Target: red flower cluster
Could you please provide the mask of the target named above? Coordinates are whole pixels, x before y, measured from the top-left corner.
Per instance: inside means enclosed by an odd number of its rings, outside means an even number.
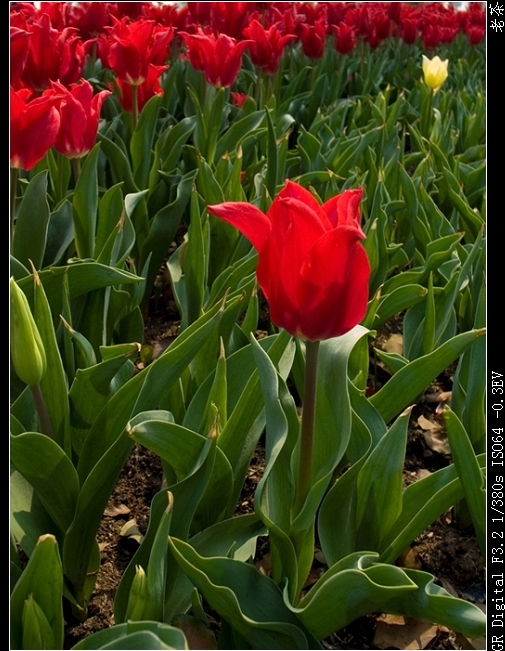
[[[128,19],[119,20],[114,18],[114,27],[108,28],[108,34],[100,39],[99,44],[100,57],[105,65],[113,70],[118,79],[126,84],[139,85],[145,82],[148,76],[150,65],[164,65],[168,54],[168,49],[173,37],[173,29],[156,26],[154,22],[141,19],[134,22],[128,23]]]
[[[193,68],[203,72],[208,83],[220,87],[230,87],[235,81],[242,65],[242,55],[248,50],[252,63],[267,74],[274,74],[278,69],[287,45],[299,45],[307,57],[317,59],[322,56],[328,39],[333,39],[338,53],[344,55],[352,51],[360,38],[374,48],[390,37],[401,38],[407,43],[421,42],[427,50],[452,41],[459,34],[465,34],[470,45],[478,45],[485,37],[486,19],[481,3],[471,3],[467,11],[457,11],[441,2],[420,3],[392,2],[357,3],[347,2],[190,2],[184,7],[143,2],[42,2],[38,10],[32,2],[11,2],[10,59],[11,87],[11,144],[13,166],[30,169],[52,145],[69,157],[83,156],[93,146],[100,111],[108,91],[102,91],[94,96],[90,84],[81,80],[87,54],[93,49],[104,67],[113,71],[119,101],[125,110],[133,111],[134,96],[139,111],[154,94],[163,94],[159,78],[166,70],[171,48],[183,43]]]
[[[67,84],[77,81],[81,76],[85,62],[85,54],[82,41],[74,28],[67,27],[60,31],[52,27],[49,14],[44,13],[34,16],[30,21],[23,12],[12,15],[10,28],[15,27],[29,35],[23,40],[23,44],[26,48],[23,57],[22,71],[15,70],[15,76],[12,80],[15,87],[25,86],[35,91],[41,91],[49,87],[52,80]],[[19,43],[19,31],[11,33],[11,40],[18,41],[17,47],[22,47]],[[16,61],[19,68],[20,61],[18,53]]]
[[[42,159],[51,147],[69,158],[79,158],[88,153],[95,144],[101,108],[110,91],[102,91],[94,95],[92,85],[87,81],[82,79],[80,83],[72,84],[69,89],[59,82],[52,82],[51,88],[46,90],[38,97],[32,99],[32,92],[27,87],[17,91],[11,87],[10,104],[10,158],[12,167],[30,170]]]

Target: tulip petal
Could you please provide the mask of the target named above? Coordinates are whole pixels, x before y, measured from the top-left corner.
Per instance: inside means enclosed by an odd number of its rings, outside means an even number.
[[[346,225],[355,226],[359,229],[360,234],[360,238],[364,239],[365,235],[362,231],[359,225],[360,221],[360,214],[359,207],[362,197],[363,192],[361,188],[356,190],[347,190],[342,194],[332,198],[321,207],[330,221],[333,228]]]
[[[304,265],[300,271],[300,300],[305,307],[300,325],[301,332],[310,340],[324,339],[344,334],[361,321],[365,315],[367,307],[370,266],[365,250],[359,240],[360,236],[355,228],[342,227],[329,232],[315,242]]]
[[[207,206],[207,211],[211,214],[230,224],[239,230],[253,245],[258,252],[261,251],[270,233],[270,222],[266,215],[256,207],[245,202],[228,202],[220,204]]]
[[[268,215],[271,221],[271,243],[260,256],[260,262],[258,266],[258,282],[269,298],[272,320],[278,325],[287,329],[286,319],[298,314],[304,306],[299,301],[299,272],[310,251],[312,244],[326,232],[317,213],[304,203],[294,198],[279,195],[270,208]]]
[[[324,210],[324,206],[321,206],[310,192],[301,186],[288,180],[283,190],[279,193],[278,198],[285,198],[290,197],[296,199],[305,204],[317,214],[326,231],[329,230],[336,226],[328,222],[328,216]]]

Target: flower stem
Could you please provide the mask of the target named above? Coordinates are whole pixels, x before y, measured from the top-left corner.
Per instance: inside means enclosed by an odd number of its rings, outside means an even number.
[[[15,220],[16,204],[17,187],[18,175],[18,168],[11,168],[11,177],[10,200],[10,229],[11,245],[13,240]]]
[[[74,179],[74,184],[77,185],[78,180],[80,176],[81,171],[81,167],[80,158],[72,158],[71,160],[70,158],[72,169],[73,169]]]
[[[32,393],[39,418],[42,431],[42,433],[46,435],[50,438],[54,439],[53,431],[46,405],[46,404],[39,384],[30,387]]]
[[[132,85],[132,113],[133,127],[133,131],[136,128],[139,114],[138,109],[138,85]]]
[[[317,376],[318,353],[320,341],[306,341],[306,361],[304,390],[302,406],[301,435],[298,484],[295,505],[295,513],[300,513],[310,489],[311,483],[314,431]]]
[[[428,139],[429,139],[432,120],[432,109],[433,93],[431,89],[424,89],[425,91],[424,95],[421,99],[421,124],[420,129],[421,135]]]

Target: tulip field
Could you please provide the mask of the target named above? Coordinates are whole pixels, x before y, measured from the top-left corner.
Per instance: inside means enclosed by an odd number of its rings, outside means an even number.
[[[485,649],[486,504],[500,515],[491,538],[494,593],[502,600],[503,477],[496,476],[486,503],[485,329],[486,95],[486,2],[10,2],[10,405],[10,649]],[[503,466],[503,427],[490,430],[493,465]],[[493,371],[493,393],[503,393],[502,375]]]

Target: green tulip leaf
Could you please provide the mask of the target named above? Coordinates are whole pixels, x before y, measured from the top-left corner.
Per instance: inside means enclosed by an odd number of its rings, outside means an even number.
[[[135,649],[139,650],[150,649],[172,649],[185,650],[189,648],[183,632],[179,629],[160,622],[150,621],[141,621],[135,622],[132,621],[116,625],[97,632],[85,638],[71,648],[76,651],[107,649]]]
[[[411,409],[407,409],[397,420],[367,457],[357,478],[357,500],[356,523],[358,530],[358,549],[378,549],[380,542],[392,527],[400,514],[402,507],[403,470],[408,430],[408,426]]]
[[[154,95],[145,105],[140,113],[138,122],[132,135],[130,145],[130,149],[133,166],[134,181],[138,188],[145,189],[147,186],[152,156],[153,141],[154,141],[159,104],[161,99],[159,95]]]
[[[402,510],[393,527],[385,537],[380,546],[380,561],[390,563],[394,562],[407,547],[414,540],[432,523],[453,505],[459,501],[464,495],[454,463],[408,486],[403,493]],[[485,467],[485,454],[477,458],[480,468]]]
[[[387,610],[387,604],[396,596],[399,602],[418,587],[406,574],[403,570],[394,566],[377,563],[378,554],[367,552],[358,552],[346,557],[331,567],[299,603],[298,607],[288,606],[317,639],[322,639],[350,623],[359,617],[377,610]],[[284,593],[285,604],[289,605],[286,587]]]
[[[41,269],[45,252],[50,214],[47,198],[47,181],[48,171],[44,170],[36,175],[29,183],[17,212],[16,222],[12,246],[12,255],[22,264],[28,268],[31,260],[36,269]]]
[[[486,548],[486,494],[484,478],[467,432],[458,417],[451,409],[447,408],[444,413],[444,417],[452,459],[462,486],[465,497],[469,507],[476,534],[481,552],[484,557]]]
[[[31,621],[29,625],[31,629],[30,637],[33,633],[33,627],[38,626],[33,620],[41,610],[52,634],[52,645],[44,648],[61,649],[63,644],[63,610],[62,606],[63,586],[63,573],[56,540],[53,536],[48,534],[40,537],[28,562],[12,593],[10,605],[11,626],[10,631],[10,645],[11,649],[40,648],[23,646],[26,621],[22,621],[26,600],[31,597],[38,607],[35,612],[28,613],[24,616],[29,617]],[[42,624],[41,634],[47,643],[47,626]]]
[[[261,574],[254,566],[228,558],[213,557],[209,558],[202,557],[188,544],[180,540],[170,537],[169,542],[171,549],[181,568],[201,592],[208,603],[215,610],[256,648],[283,649],[307,649],[309,642],[306,635],[297,618],[284,604],[280,590],[271,579]],[[311,648],[321,648],[317,644]]]
[[[311,488],[304,505],[292,524],[292,533],[296,534],[309,529],[329,484],[332,474],[344,455],[348,446],[351,433],[352,416],[348,390],[347,367],[349,357],[356,343],[369,331],[358,325],[345,335],[322,341],[319,350],[313,453]],[[298,476],[299,451],[297,450],[294,457],[295,476]]]
[[[385,422],[388,422],[419,397],[430,383],[436,377],[476,341],[480,337],[486,332],[483,328],[459,334],[440,346],[432,352],[411,362],[398,371],[379,391],[370,398],[372,405],[379,411]]]
[[[77,474],[72,463],[61,448],[52,440],[43,434],[29,432],[16,436],[11,436],[11,461],[17,469],[36,490],[41,501],[47,511],[63,533],[68,529],[74,517],[76,504],[79,491],[79,484]]]
[[[287,577],[294,600],[300,591],[311,567],[301,567],[299,572],[297,554],[289,535],[291,524],[291,514],[293,502],[295,498],[295,481],[291,468],[291,458],[299,436],[300,426],[296,407],[284,381],[277,372],[271,360],[251,335],[251,345],[258,368],[265,406],[266,424],[265,461],[266,465],[263,476],[258,485],[255,494],[255,509],[269,530],[270,548],[272,559],[272,578],[277,584]],[[310,549],[298,550],[298,556],[308,557],[307,564],[313,561],[313,543],[309,536]]]
[[[98,154],[100,150],[99,142],[88,155],[82,168],[81,172],[77,181],[73,197],[73,206],[75,241],[77,253],[80,258],[93,258],[98,208],[98,185],[97,170]]]
[[[416,570],[404,570],[405,574],[418,586],[416,590],[398,597],[393,598],[387,605],[385,610],[389,613],[413,617],[437,623],[447,627],[451,630],[458,631],[471,638],[483,637],[486,632],[486,618],[483,612],[474,604],[454,597],[445,590],[434,583],[434,577],[430,574]]]

